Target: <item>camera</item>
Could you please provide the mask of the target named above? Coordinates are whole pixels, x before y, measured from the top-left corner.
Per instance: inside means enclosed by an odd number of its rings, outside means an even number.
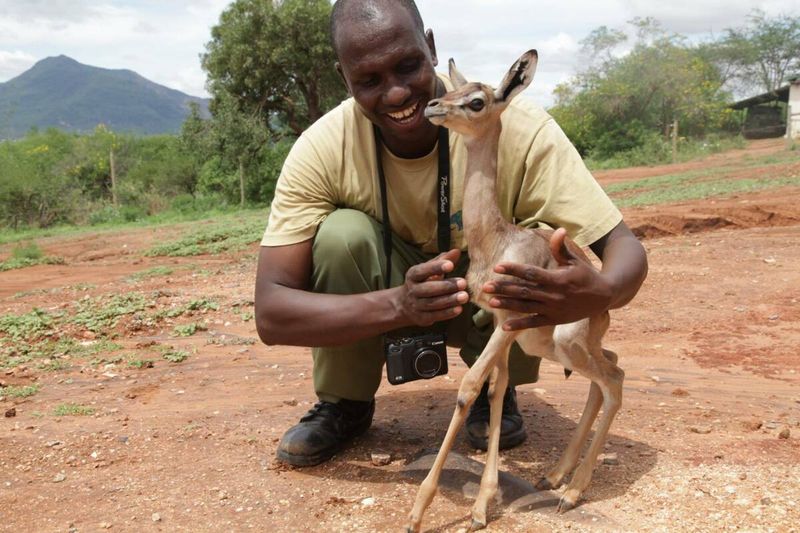
[[[436,376],[447,374],[448,370],[446,347],[446,336],[442,333],[429,333],[421,335],[408,337],[387,338],[384,343],[384,351],[386,359],[387,379],[392,385],[396,385],[420,379],[430,379]]]

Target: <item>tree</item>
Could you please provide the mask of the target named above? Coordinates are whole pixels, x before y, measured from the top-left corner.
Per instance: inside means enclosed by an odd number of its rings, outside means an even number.
[[[202,57],[202,64],[208,75],[210,91],[216,101],[226,94],[234,98],[241,112],[261,119],[265,127],[274,130],[273,116],[277,116],[297,135],[345,97],[344,88],[334,68],[335,54],[330,43],[329,22],[331,7],[329,0],[235,0],[221,15],[219,24],[212,28],[212,39],[206,46],[206,52]]]
[[[715,59],[723,67],[731,70],[736,84],[741,90],[751,90],[755,88],[768,92],[779,89],[790,75],[800,73],[800,16],[781,15],[769,18],[763,11],[754,10],[749,18],[749,24],[744,27],[729,29],[714,51]]]
[[[585,48],[600,56],[601,62],[594,61],[572,80],[556,89],[557,104],[550,111],[581,152],[604,157],[640,146],[655,136],[669,137],[671,125],[678,120],[682,133],[700,135],[721,125],[725,118],[726,93],[721,90],[722,81],[716,68],[695,48],[686,44],[682,36],[666,34],[653,19],[636,19],[631,22],[637,35],[636,45],[625,55],[615,58],[611,51],[625,40],[622,33],[602,27],[594,31],[583,43]]]

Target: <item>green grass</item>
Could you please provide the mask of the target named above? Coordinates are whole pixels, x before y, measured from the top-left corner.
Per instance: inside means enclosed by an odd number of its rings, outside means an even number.
[[[53,413],[56,416],[88,416],[95,413],[95,408],[72,403],[63,403],[55,406]]]
[[[65,264],[64,258],[49,256],[45,256],[39,246],[34,241],[29,241],[20,243],[12,249],[12,256],[8,259],[0,263],[0,271],[5,271],[27,267],[42,264]]]
[[[695,183],[682,183],[678,186],[670,186],[616,199],[612,193],[611,195],[618,207],[633,207],[701,199],[732,194],[754,192],[761,190],[786,186],[800,186],[800,177],[790,177],[788,178],[765,179],[724,180],[706,181]]]
[[[38,383],[33,385],[23,386],[9,386],[0,388],[0,396],[11,398],[24,398],[29,397],[39,392],[41,387]]]
[[[56,236],[61,237],[77,236],[88,233],[111,233],[127,228],[145,228],[194,222],[212,221],[221,225],[242,219],[259,219],[262,223],[262,232],[267,223],[268,209],[264,207],[256,207],[241,209],[237,206],[207,211],[192,211],[188,212],[168,211],[146,217],[133,221],[115,221],[92,225],[63,225],[46,228],[23,228],[16,230],[0,227],[0,244],[11,243],[39,239]]]

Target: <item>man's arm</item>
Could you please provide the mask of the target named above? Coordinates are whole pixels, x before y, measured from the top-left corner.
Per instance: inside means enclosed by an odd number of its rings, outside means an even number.
[[[576,257],[564,247],[556,257],[560,265],[557,269],[547,270],[537,266],[512,263],[501,263],[495,267],[495,272],[514,276],[521,279],[512,281],[494,281],[484,285],[483,290],[494,295],[490,302],[493,307],[517,311],[530,315],[522,318],[506,321],[503,329],[514,330],[573,322],[608,310],[622,307],[634,298],[646,277],[648,268],[646,255],[643,247],[624,222],[620,222],[616,227],[589,247],[602,261],[602,268],[599,272],[592,266]]]
[[[390,289],[354,295],[333,295],[310,292],[312,261],[312,239],[296,244],[277,247],[262,246],[259,255],[255,293],[255,317],[258,333],[264,343],[306,346],[330,346],[346,344],[373,337],[394,329],[414,325],[425,326],[455,317],[463,311],[463,304],[467,302],[466,281],[462,278],[443,279],[446,274],[452,271],[460,256],[459,250],[452,250],[432,260],[408,269],[404,285]]]

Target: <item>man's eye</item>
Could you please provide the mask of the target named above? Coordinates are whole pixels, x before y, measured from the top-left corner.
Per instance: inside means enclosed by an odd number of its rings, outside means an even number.
[[[370,78],[368,78],[360,81],[359,84],[364,87],[373,87],[377,86],[378,82],[378,79],[374,77]]]
[[[415,60],[399,64],[396,70],[401,73],[410,73],[418,70],[419,62]]]
[[[485,105],[484,101],[478,98],[474,99],[468,103],[468,107],[473,110],[477,112],[482,110],[485,106]]]

